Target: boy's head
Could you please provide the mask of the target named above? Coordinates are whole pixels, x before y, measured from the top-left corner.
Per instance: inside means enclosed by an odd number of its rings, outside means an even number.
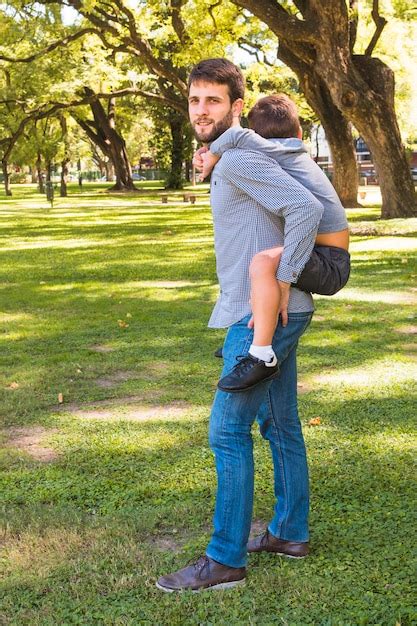
[[[297,108],[294,102],[285,94],[280,93],[264,97],[259,100],[250,111],[248,115],[249,127],[265,138],[285,138],[296,137],[301,138],[302,134]]]
[[[232,125],[234,119],[239,117],[242,109],[245,86],[244,78],[239,68],[228,60],[223,58],[205,59],[193,67],[188,80],[189,93],[189,116],[197,139],[206,143],[213,141]]]

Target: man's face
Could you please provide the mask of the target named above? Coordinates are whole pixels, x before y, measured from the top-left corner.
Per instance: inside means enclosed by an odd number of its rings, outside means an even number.
[[[232,104],[231,102],[227,85],[209,82],[199,81],[190,85],[188,104],[190,121],[197,139],[204,143],[209,143],[213,141],[218,137],[226,130],[232,126],[234,120],[241,112],[243,101],[239,99]]]

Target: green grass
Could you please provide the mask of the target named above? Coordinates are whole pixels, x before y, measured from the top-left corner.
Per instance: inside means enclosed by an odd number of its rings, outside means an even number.
[[[415,306],[417,220],[379,221],[375,207],[348,211],[353,230],[353,272],[348,287],[335,298],[318,298],[315,318],[299,347],[300,409],[309,457],[312,493],[311,527],[312,557],[300,563],[264,555],[250,557],[247,587],[224,593],[162,595],[154,586],[155,579],[202,554],[209,537],[215,492],[215,471],[207,440],[208,414],[221,363],[211,355],[223,338],[223,332],[208,330],[206,324],[217,292],[207,185],[199,187],[197,205],[183,204],[181,195],[170,194],[169,204],[161,204],[157,183],[141,183],[138,195],[107,194],[104,185],[71,186],[68,199],[57,198],[53,209],[30,186],[13,188],[13,198],[1,198],[0,247],[0,413],[3,421],[0,495],[2,505],[0,623],[31,626],[64,624],[169,625],[205,624],[323,626],[415,624],[412,590],[414,510],[412,487],[416,375]],[[271,463],[267,446],[255,431],[256,485],[254,520],[267,524],[273,503]],[[41,448],[47,449],[43,461],[32,455]],[[320,426],[309,426],[310,419],[320,416]]]

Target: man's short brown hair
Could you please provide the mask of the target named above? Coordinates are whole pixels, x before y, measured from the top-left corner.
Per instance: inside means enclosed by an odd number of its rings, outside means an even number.
[[[202,81],[227,85],[232,104],[236,99],[243,99],[245,90],[245,80],[241,71],[236,65],[224,58],[214,58],[212,59],[205,59],[194,66],[189,76],[188,85],[188,89],[194,83]]]
[[[250,111],[248,115],[249,127],[260,135],[265,138],[281,137],[282,138],[297,137],[300,128],[300,124],[296,105],[286,94],[280,93],[261,98]]]

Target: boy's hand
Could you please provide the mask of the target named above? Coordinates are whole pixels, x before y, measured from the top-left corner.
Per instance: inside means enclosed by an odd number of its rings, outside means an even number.
[[[192,162],[197,171],[202,171],[203,167],[203,162],[202,155],[208,151],[208,147],[204,146],[202,147],[201,147],[195,152],[193,157]]]
[[[282,327],[286,327],[288,323],[288,304],[291,284],[282,281],[278,281],[279,288],[281,293],[279,309],[278,314],[281,318]]]
[[[210,151],[207,151],[203,153],[202,152],[201,156],[203,163],[202,170],[200,176],[200,180],[202,181],[208,176],[209,176],[217,162],[219,161],[220,157],[211,153]]]

